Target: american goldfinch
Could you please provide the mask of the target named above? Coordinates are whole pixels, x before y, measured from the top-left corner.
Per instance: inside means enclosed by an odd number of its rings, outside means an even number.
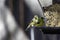
[[[35,24],[36,27],[40,27],[44,25],[44,19],[45,18],[41,17],[37,20],[39,21]]]
[[[42,16],[40,19],[37,15],[35,15],[31,22],[28,26],[27,28],[33,27],[36,26],[36,27],[43,26],[44,25],[44,21]]]
[[[32,27],[38,22],[38,16],[36,14],[30,23],[27,28]]]

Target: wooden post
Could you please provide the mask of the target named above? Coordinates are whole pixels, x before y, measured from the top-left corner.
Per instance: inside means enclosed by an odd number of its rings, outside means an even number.
[[[19,14],[20,26],[24,27],[24,5],[23,0],[18,0],[19,5],[18,6],[19,10],[18,8],[19,11]],[[10,6],[12,13],[13,11],[13,0],[9,0],[9,8]]]
[[[13,11],[13,0],[9,0],[9,6],[12,13]]]
[[[19,0],[19,8],[20,20],[20,24],[23,28],[24,26],[24,4],[23,0]]]

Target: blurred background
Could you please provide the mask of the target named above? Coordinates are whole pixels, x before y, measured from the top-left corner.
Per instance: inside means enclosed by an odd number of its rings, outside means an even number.
[[[16,21],[17,21],[17,24],[21,26],[24,30],[26,29],[28,24],[29,24],[30,20],[32,19],[34,14],[33,15],[32,9],[31,11],[29,7],[26,3],[25,0],[6,0],[6,4],[10,9],[11,7],[11,10],[14,16]],[[44,34],[38,30],[35,29],[36,32],[35,33],[36,38],[35,36],[36,40],[38,39],[39,40],[60,40],[60,34]],[[60,3],[60,0],[53,0],[53,4],[56,3]],[[48,0],[44,0],[46,1]],[[29,2],[29,1],[28,0],[28,2]],[[34,13],[35,13],[35,12],[34,11]],[[38,34],[38,35],[37,36],[37,34]],[[39,39],[39,37],[40,37],[40,38]]]

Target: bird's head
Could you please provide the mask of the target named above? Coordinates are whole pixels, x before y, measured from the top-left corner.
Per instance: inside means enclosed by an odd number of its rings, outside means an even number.
[[[37,23],[38,21],[38,16],[36,14],[33,19],[34,20],[32,21]]]

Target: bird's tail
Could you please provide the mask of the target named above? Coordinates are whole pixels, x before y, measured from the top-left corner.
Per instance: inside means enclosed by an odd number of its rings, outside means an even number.
[[[27,31],[30,27],[30,26],[29,24],[28,27],[26,29]]]

